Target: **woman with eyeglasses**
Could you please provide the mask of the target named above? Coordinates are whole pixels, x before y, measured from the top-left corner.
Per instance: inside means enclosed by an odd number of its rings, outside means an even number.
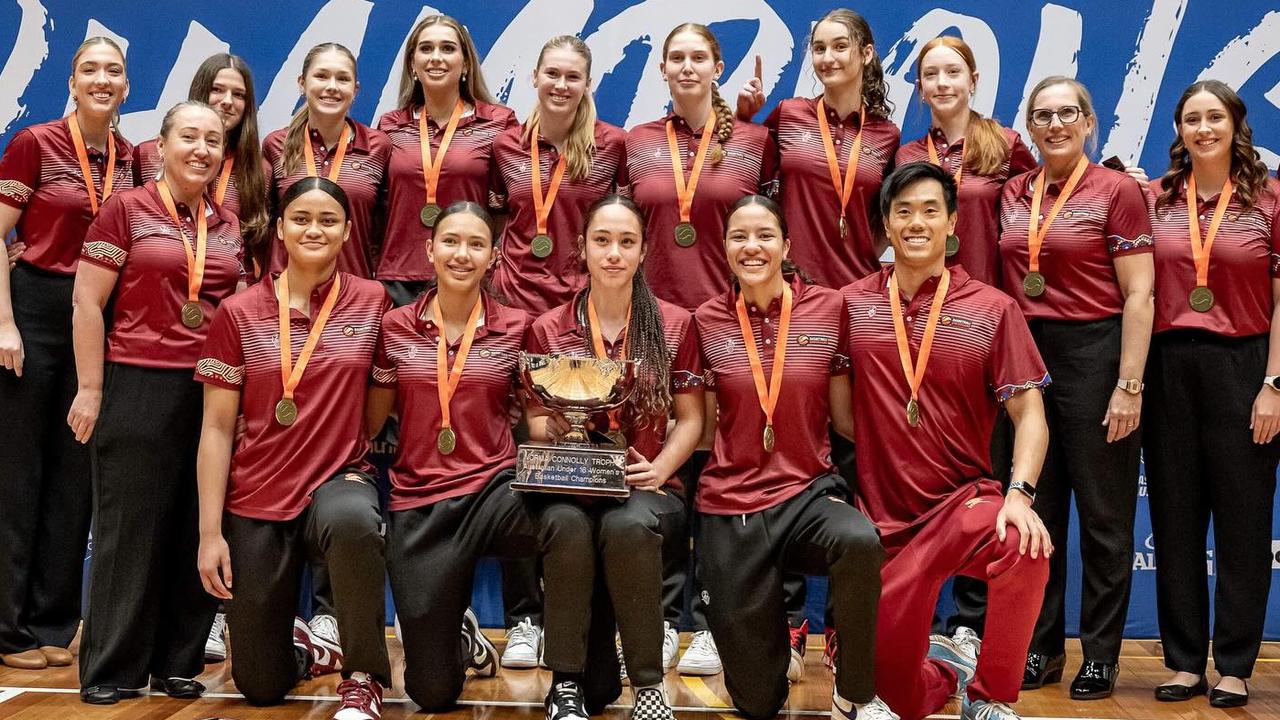
[[[1115,681],[1129,596],[1139,456],[1138,426],[1142,407],[1143,375],[1152,326],[1153,267],[1151,226],[1144,197],[1145,176],[1137,167],[1127,174],[1091,163],[1085,151],[1098,127],[1090,94],[1078,80],[1053,75],[1039,82],[1029,95],[1026,126],[1043,160],[1041,167],[1007,181],[1001,196],[999,246],[1004,290],[1018,301],[1055,385],[1045,395],[1051,442],[1034,506],[1057,548],[1066,548],[1072,496],[1080,519],[1080,551],[1084,577],[1080,621],[1083,661],[1070,689],[1073,700],[1110,697]],[[1034,689],[1061,679],[1064,667],[1066,551],[1053,554],[1044,602],[1027,657],[1022,689]]]

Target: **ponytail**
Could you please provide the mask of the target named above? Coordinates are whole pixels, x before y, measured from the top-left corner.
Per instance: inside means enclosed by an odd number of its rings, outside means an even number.
[[[716,116],[715,131],[718,145],[711,151],[710,158],[713,165],[717,165],[723,160],[725,153],[723,147],[733,135],[734,112],[720,94],[718,88],[718,83],[713,83],[711,91],[713,110]]]
[[[311,141],[305,137],[306,127],[309,120],[309,108],[304,100],[303,105],[294,115],[288,127],[282,150],[282,161],[285,174],[289,175],[295,173],[303,159],[303,147]],[[315,59],[324,52],[333,51],[343,54],[351,61],[354,74],[357,66],[355,57],[351,51],[342,44],[330,42],[319,44],[310,49],[304,59],[302,73],[304,78]]]

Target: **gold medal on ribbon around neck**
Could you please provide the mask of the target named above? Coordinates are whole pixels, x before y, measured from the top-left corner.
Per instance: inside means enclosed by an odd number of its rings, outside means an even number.
[[[294,400],[287,398],[283,398],[275,405],[275,418],[280,425],[285,426],[290,426],[296,422],[298,414],[298,408]]]
[[[1189,293],[1189,301],[1190,305],[1195,311],[1203,313],[1208,312],[1215,305],[1215,299],[1211,290],[1207,287],[1196,287]]]
[[[1046,288],[1046,282],[1044,277],[1041,273],[1033,271],[1028,273],[1024,278],[1023,286],[1024,292],[1028,297],[1037,297],[1043,294]]]
[[[434,204],[425,204],[420,212],[420,221],[425,227],[434,228],[437,220],[442,211],[438,205]]]
[[[451,427],[444,427],[438,432],[437,441],[437,447],[440,453],[446,455],[453,453],[457,445],[457,435]]]
[[[534,256],[541,259],[545,258],[551,255],[554,248],[554,243],[551,237],[547,234],[539,234],[534,236],[531,242],[531,251]]]
[[[204,321],[204,313],[198,302],[188,301],[181,306],[181,318],[183,323],[187,328],[194,329],[198,328]]]

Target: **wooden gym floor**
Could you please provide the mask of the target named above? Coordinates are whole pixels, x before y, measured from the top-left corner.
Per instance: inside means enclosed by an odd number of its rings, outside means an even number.
[[[200,701],[178,701],[162,695],[144,697],[105,707],[84,705],[78,701],[77,667],[24,671],[0,666],[0,720],[328,720],[336,710],[334,691],[339,677],[331,675],[299,685],[290,701],[275,708],[252,708],[235,693],[229,662],[207,666],[201,679],[210,690]],[[1025,718],[1085,718],[1115,720],[1280,720],[1280,643],[1265,644],[1251,686],[1251,702],[1246,708],[1223,711],[1210,708],[1204,696],[1185,703],[1164,704],[1153,701],[1151,688],[1167,677],[1156,640],[1126,641],[1122,653],[1122,668],[1115,696],[1103,701],[1071,702],[1066,689],[1079,661],[1079,644],[1070,640],[1065,683],[1022,694],[1017,708]],[[547,670],[501,670],[496,678],[469,680],[460,709],[438,717],[453,720],[538,720],[543,712],[541,703],[551,677]],[[720,676],[685,679],[671,672],[665,683],[680,720],[725,720],[733,717]],[[830,708],[831,676],[821,663],[822,636],[810,636],[804,678],[792,687],[790,701],[783,714],[798,719],[827,714]],[[389,635],[388,640],[397,687],[386,695],[385,720],[427,719],[435,716],[417,714],[400,691],[402,656],[399,642]],[[608,720],[626,720],[631,696],[625,689],[619,705],[607,711]],[[955,718],[960,710],[954,700],[936,718]],[[501,650],[501,634],[491,634]]]

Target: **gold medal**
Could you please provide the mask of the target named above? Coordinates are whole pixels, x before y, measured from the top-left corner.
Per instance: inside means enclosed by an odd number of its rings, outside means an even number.
[[[538,234],[533,237],[531,244],[531,251],[534,256],[541,259],[550,256],[553,250],[554,244],[552,238],[546,234]]]
[[[433,203],[423,205],[420,215],[420,220],[425,227],[434,228],[437,220],[442,211],[440,207]]]
[[[957,254],[960,246],[960,241],[957,235],[951,234],[947,236],[945,246],[945,257],[952,257]]]
[[[1035,270],[1025,275],[1023,284],[1024,292],[1028,297],[1038,297],[1044,293],[1046,286],[1046,282],[1044,276]]]
[[[920,407],[916,399],[910,399],[906,406],[906,416],[908,424],[912,427],[918,427],[920,420]]]
[[[611,429],[604,434],[617,448],[627,448],[627,439],[625,435],[621,430],[615,429]]]
[[[768,452],[773,452],[775,447],[776,437],[774,429],[772,424],[767,424],[764,429],[763,434],[763,447]]]
[[[275,417],[278,423],[283,426],[291,426],[297,420],[298,410],[296,403],[290,398],[283,398],[275,405]]]
[[[1207,312],[1214,306],[1215,300],[1213,293],[1208,287],[1200,286],[1192,290],[1189,295],[1189,301],[1190,305],[1195,311],[1203,313]]]
[[[194,329],[198,328],[204,321],[204,314],[199,302],[189,301],[182,305],[181,310],[181,318],[183,323],[187,328]]]
[[[843,238],[847,236],[847,223],[845,218],[842,214],[839,218],[838,224],[840,237]]]
[[[676,225],[674,232],[675,243],[681,247],[687,248],[692,246],[696,243],[697,235],[696,230],[692,223],[682,222]]]
[[[439,432],[437,438],[437,447],[440,453],[446,455],[453,453],[456,448],[457,442],[457,438],[456,434],[451,427],[443,427]]]

